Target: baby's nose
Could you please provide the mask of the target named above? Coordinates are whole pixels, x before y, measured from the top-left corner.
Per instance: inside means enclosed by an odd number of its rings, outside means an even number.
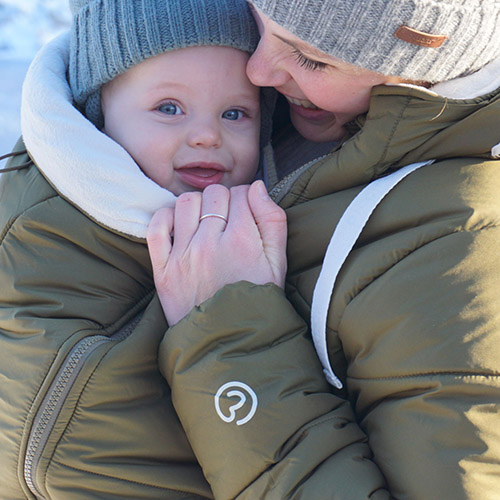
[[[204,120],[201,122],[196,124],[190,132],[188,142],[191,147],[198,147],[215,148],[221,146],[222,139],[220,127],[214,120]]]

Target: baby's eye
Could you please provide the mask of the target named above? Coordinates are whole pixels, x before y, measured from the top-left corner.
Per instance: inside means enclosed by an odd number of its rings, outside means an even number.
[[[222,118],[235,121],[243,117],[244,113],[240,110],[235,109],[231,109],[226,111],[222,114]]]
[[[163,113],[169,115],[177,115],[182,114],[182,111],[180,107],[174,103],[169,102],[163,104],[158,107],[158,110]]]

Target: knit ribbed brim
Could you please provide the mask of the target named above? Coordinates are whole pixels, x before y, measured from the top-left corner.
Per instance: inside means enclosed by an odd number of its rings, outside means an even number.
[[[98,126],[102,126],[102,117],[100,105],[100,90],[103,85],[128,69],[150,57],[169,51],[192,46],[225,46],[251,53],[258,41],[258,34],[254,21],[244,0],[70,0],[70,6],[74,15],[73,20],[69,72],[69,80],[75,101],[84,111],[87,117]]]
[[[500,56],[500,3],[496,0],[249,0],[252,4],[264,14],[299,38],[316,48],[343,61],[377,72],[416,81],[439,82],[470,74]],[[423,33],[414,35],[413,29]]]

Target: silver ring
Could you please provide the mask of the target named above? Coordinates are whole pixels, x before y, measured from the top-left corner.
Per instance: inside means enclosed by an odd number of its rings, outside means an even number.
[[[200,217],[199,221],[201,222],[202,220],[207,218],[212,217],[218,218],[223,220],[227,223],[228,221],[226,217],[222,215],[214,213],[209,213]]]

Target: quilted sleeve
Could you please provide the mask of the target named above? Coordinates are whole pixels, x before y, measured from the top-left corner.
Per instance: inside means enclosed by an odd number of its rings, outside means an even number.
[[[382,475],[372,461],[366,437],[357,424],[350,403],[330,393],[308,334],[307,326],[287,301],[282,290],[273,285],[259,286],[244,282],[226,287],[187,316],[168,331],[160,347],[160,365],[171,386],[174,404],[191,444],[217,499],[276,499],[301,498],[382,499],[389,498]]]

